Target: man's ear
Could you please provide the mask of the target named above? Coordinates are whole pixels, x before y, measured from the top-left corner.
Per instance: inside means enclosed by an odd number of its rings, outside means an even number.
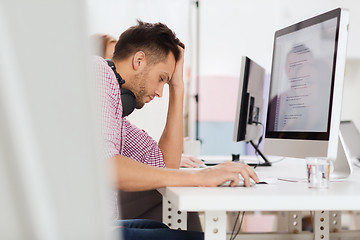
[[[139,51],[135,53],[133,57],[132,65],[134,70],[138,70],[141,69],[146,66],[146,57],[144,52],[143,51]]]

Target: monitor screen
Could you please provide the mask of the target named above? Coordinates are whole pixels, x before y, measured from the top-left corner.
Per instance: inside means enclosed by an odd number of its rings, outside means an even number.
[[[329,139],[330,122],[331,120],[332,90],[334,86],[334,70],[336,57],[338,24],[339,20],[336,14],[331,15],[325,15],[320,19],[313,18],[298,25],[294,25],[276,32],[275,36],[273,60],[270,91],[269,106],[267,122],[267,135],[270,137],[277,137],[303,139],[325,140]]]
[[[343,84],[345,67],[349,17],[348,11],[338,8],[279,30],[275,32],[270,86],[264,149],[266,154],[293,157],[325,157],[336,159],[338,146]]]

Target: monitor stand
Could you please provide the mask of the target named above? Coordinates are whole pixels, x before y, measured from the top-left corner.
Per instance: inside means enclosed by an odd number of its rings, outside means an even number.
[[[271,163],[270,162],[256,145],[253,141],[249,141],[250,143],[262,158],[264,161],[264,163],[246,163],[250,166],[256,166],[254,167],[263,166],[271,166]]]
[[[330,179],[343,179],[348,178],[351,174],[352,170],[352,166],[349,153],[347,148],[346,147],[341,131],[339,131],[339,137],[337,155],[336,160],[332,161],[333,166],[333,170],[330,174]]]
[[[345,144],[342,136],[341,131],[339,131],[337,155],[335,160],[332,160],[332,165],[330,175],[330,181],[335,181],[344,180],[351,176],[352,171],[352,167],[350,155],[348,150]],[[304,176],[303,178],[283,177],[279,178],[280,180],[294,182],[300,182],[307,181],[306,177]]]

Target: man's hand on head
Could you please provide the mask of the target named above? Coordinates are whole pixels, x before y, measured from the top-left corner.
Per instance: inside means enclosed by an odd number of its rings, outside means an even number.
[[[181,155],[183,147],[183,111],[184,89],[183,73],[184,55],[184,48],[178,47],[180,51],[179,58],[175,65],[174,73],[172,74],[172,78],[169,83],[169,101],[167,118],[165,127],[159,141],[159,145],[161,149],[163,154],[166,167],[171,168],[179,168],[180,164]]]
[[[179,88],[180,86],[182,90],[184,87],[183,74],[184,56],[184,48],[178,46],[180,53],[178,61],[176,63],[174,73],[170,82],[169,81],[169,86],[175,88]]]

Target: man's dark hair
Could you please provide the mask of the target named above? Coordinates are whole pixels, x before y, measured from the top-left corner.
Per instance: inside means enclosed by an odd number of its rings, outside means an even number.
[[[161,23],[148,23],[138,20],[138,25],[131,27],[121,34],[117,43],[115,47],[113,58],[115,60],[123,60],[130,56],[138,51],[142,51],[145,53],[148,60],[150,64],[158,63],[164,61],[170,52],[172,52],[177,62],[180,56],[180,52],[178,46],[184,48],[184,44],[178,39],[173,31],[168,28],[165,24]]]

